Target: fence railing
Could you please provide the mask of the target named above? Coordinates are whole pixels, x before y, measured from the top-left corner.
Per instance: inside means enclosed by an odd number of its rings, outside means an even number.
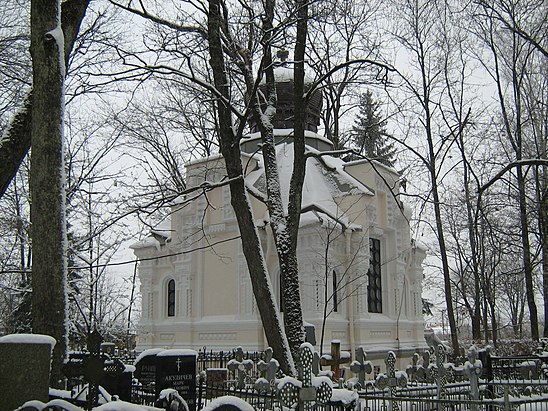
[[[390,411],[397,410],[428,411],[433,410],[506,411],[548,411],[548,367],[541,356],[498,357],[490,355],[488,351],[480,352],[481,363],[469,358],[468,362],[448,363],[442,352],[434,352],[420,363],[414,362],[408,369],[402,385],[397,381],[404,377],[394,370],[395,357],[390,362],[387,357],[387,372],[357,385],[359,400],[357,404],[347,405],[333,401],[314,407],[319,410],[338,410],[349,409]],[[264,366],[261,370],[258,364],[270,361],[264,353],[238,350],[215,352],[204,348],[198,351],[196,365],[198,377],[196,383],[197,410],[199,410],[216,397],[229,395],[241,398],[258,410],[282,409],[282,405],[276,395],[276,388],[272,383],[269,389],[257,390],[255,383],[258,377],[271,382],[275,377],[264,378]],[[155,398],[154,384],[145,386],[134,382],[131,397],[133,402],[153,406]],[[220,384],[213,385],[204,378],[207,369],[226,369],[226,379]],[[250,366],[243,371],[244,362]],[[234,361],[242,366],[234,368]]]

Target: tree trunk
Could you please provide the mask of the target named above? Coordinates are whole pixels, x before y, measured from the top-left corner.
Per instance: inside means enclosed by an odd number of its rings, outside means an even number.
[[[245,187],[239,140],[234,133],[231,111],[226,102],[230,101],[229,84],[226,75],[221,33],[222,17],[220,0],[211,0],[209,4],[208,25],[208,33],[210,60],[215,86],[225,101],[218,99],[217,108],[219,121],[220,149],[225,161],[228,177],[233,180],[230,184],[231,203],[234,208],[240,231],[243,251],[250,274],[252,287],[268,342],[280,364],[281,369],[286,373],[295,375],[295,369],[288,342],[282,328],[281,318],[277,309],[259,238]]]
[[[60,25],[60,0],[31,0],[31,52],[33,68],[33,112],[31,124],[31,139],[32,151],[30,177],[31,201],[31,215],[33,250],[32,283],[33,287],[32,312],[34,333],[53,335],[57,342],[54,348],[50,384],[54,387],[61,387],[61,367],[67,350],[66,307],[66,279],[67,273],[63,147],[64,82],[65,66],[63,58],[63,36]]]
[[[528,225],[527,210],[525,187],[525,179],[523,173],[522,167],[519,165],[516,171],[519,194],[520,219],[522,231],[521,240],[522,238],[523,256],[523,265],[525,277],[526,294],[530,317],[531,329],[531,337],[534,341],[538,341],[539,337],[538,317],[537,308],[535,300],[535,290],[533,282],[533,269],[530,252],[529,229]]]

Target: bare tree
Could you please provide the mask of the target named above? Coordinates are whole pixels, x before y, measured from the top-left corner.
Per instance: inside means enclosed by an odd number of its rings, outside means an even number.
[[[437,241],[438,255],[441,261],[447,315],[451,333],[451,340],[454,350],[459,351],[458,331],[454,309],[454,301],[451,278],[451,273],[446,244],[444,221],[442,212],[441,183],[444,174],[443,163],[446,154],[453,141],[450,137],[439,136],[437,119],[439,115],[437,102],[443,89],[441,60],[442,52],[436,45],[441,39],[443,31],[442,23],[446,10],[437,0],[431,0],[426,2],[398,1],[394,2],[399,18],[393,23],[397,26],[393,31],[394,38],[406,51],[410,60],[410,66],[415,72],[399,72],[402,84],[412,105],[418,109],[413,113],[420,120],[418,125],[410,124],[409,131],[417,128],[418,136],[412,136],[425,143],[417,145],[412,139],[405,140],[396,136],[393,138],[405,147],[418,158],[421,165],[426,169],[428,177],[429,193],[427,197],[431,199],[434,220],[433,228]]]
[[[519,25],[526,26],[545,34],[547,21],[527,5],[513,1],[508,3],[506,11],[511,18],[511,25],[514,29],[509,31],[501,30],[501,21],[499,12],[488,4],[481,4],[478,11],[477,28],[478,37],[482,40],[491,54],[490,61],[484,61],[484,65],[495,83],[500,107],[500,116],[506,141],[513,155],[508,161],[515,162],[515,174],[520,212],[520,225],[522,232],[522,257],[531,327],[532,340],[538,340],[539,334],[537,306],[535,301],[534,264],[530,240],[530,201],[528,197],[528,171],[521,162],[528,158],[528,145],[531,140],[527,129],[528,115],[525,109],[525,84],[526,74],[536,71],[535,54],[539,49],[529,40],[524,38]]]
[[[315,4],[312,11],[308,41],[309,46],[306,53],[311,70],[318,77],[330,72],[336,67],[349,61],[361,59],[379,60],[380,37],[375,31],[382,5],[380,1],[367,1],[345,0],[343,1],[329,1]],[[324,98],[325,107],[322,113],[326,137],[333,142],[334,148],[339,149],[346,147],[349,132],[343,126],[344,120],[357,105],[360,87],[369,83],[374,84],[383,81],[384,69],[363,62],[350,65],[346,65],[332,74],[327,82],[322,83],[321,88]]]
[[[31,122],[32,102],[31,93],[29,93],[26,98],[23,106],[14,116],[2,137],[2,143],[0,146],[0,196],[4,194],[9,184],[13,178],[19,166],[29,150],[31,143]],[[69,57],[81,23],[87,8],[89,0],[70,0],[63,2],[62,7],[63,12],[61,18],[61,24],[65,39],[64,46],[64,50],[65,62],[68,62]]]

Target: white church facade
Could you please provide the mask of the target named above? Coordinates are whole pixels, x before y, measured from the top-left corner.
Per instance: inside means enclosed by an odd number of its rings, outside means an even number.
[[[328,352],[330,340],[340,340],[342,349],[354,351],[362,345],[371,359],[393,349],[399,357],[408,357],[425,346],[421,296],[423,271],[421,265],[426,253],[410,237],[410,211],[400,199],[400,176],[395,170],[371,160],[347,161],[325,154],[320,157],[312,156],[307,160],[298,245],[298,257],[301,303],[305,322],[314,326],[316,344],[323,342],[324,352]],[[230,203],[229,187],[225,185],[206,191],[198,190],[179,199],[171,205],[170,219],[144,240],[132,245],[139,262],[142,303],[137,349],[160,348],[202,348],[226,350],[241,346],[245,350],[263,350],[268,346],[252,291],[235,215]],[[261,136],[253,132],[242,143],[242,159],[246,172],[246,181],[274,292],[279,303],[282,290],[276,251],[268,222],[267,207],[252,192],[265,193],[264,166],[261,155],[255,151]],[[222,157],[214,156],[187,163],[186,168],[187,187],[197,187],[206,182],[220,182],[226,174]],[[291,131],[287,122],[278,121],[275,131],[282,193],[287,197],[293,157]],[[313,110],[311,125],[306,133],[308,151],[315,154],[331,149],[330,142],[317,134]]]

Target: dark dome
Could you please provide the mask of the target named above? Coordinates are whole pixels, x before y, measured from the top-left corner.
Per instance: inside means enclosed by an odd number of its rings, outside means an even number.
[[[276,113],[272,122],[275,129],[294,129],[294,110],[293,93],[294,89],[293,70],[284,66],[275,69],[274,72],[278,103],[277,101]],[[320,116],[322,105],[322,96],[320,91],[316,90],[309,99],[306,115],[306,120],[305,129],[316,133],[320,122]],[[305,78],[305,91],[308,90],[313,82],[310,78]],[[255,132],[259,131],[257,125],[251,120],[251,131]],[[261,91],[266,92],[264,83],[260,85]],[[263,110],[267,107],[263,106]]]

